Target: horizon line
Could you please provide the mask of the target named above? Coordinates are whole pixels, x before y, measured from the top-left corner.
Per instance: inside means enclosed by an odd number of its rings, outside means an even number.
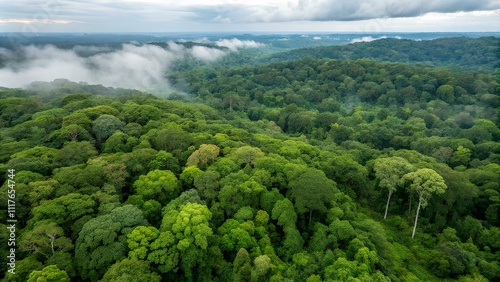
[[[0,31],[0,34],[31,34],[35,35],[40,34],[116,34],[190,34],[309,34],[307,33],[314,34],[375,34],[398,33],[414,34],[417,33],[500,33],[500,29],[499,31],[385,31],[370,32],[352,31],[136,31],[84,31],[54,31],[38,32],[16,31]]]

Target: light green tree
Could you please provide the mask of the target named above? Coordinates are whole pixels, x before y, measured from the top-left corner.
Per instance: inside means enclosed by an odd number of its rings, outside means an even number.
[[[211,144],[204,144],[200,145],[199,149],[193,152],[187,160],[186,165],[186,166],[190,166],[192,165],[204,167],[205,166],[212,163],[219,154],[220,149],[218,146]]]
[[[392,157],[388,158],[384,158],[376,159],[374,165],[374,169],[376,177],[380,180],[379,186],[388,189],[388,197],[385,210],[384,219],[386,219],[391,198],[392,194],[396,191],[398,187],[404,184],[403,177],[406,174],[414,170],[413,166],[405,159],[398,157]]]
[[[176,239],[172,232],[168,231],[163,231],[158,237],[155,241],[151,243],[150,248],[150,252],[147,258],[148,262],[158,265],[158,270],[163,273],[167,273],[168,271],[177,269],[178,268],[180,253],[179,255],[179,250],[175,247]]]
[[[209,209],[205,205],[188,202],[177,209],[169,209],[166,213],[163,219],[159,235],[155,228],[137,228],[128,235],[128,244],[131,250],[128,256],[140,258],[146,257],[146,260],[157,265],[160,272],[166,273],[172,270],[177,271],[180,267],[188,277],[193,277],[192,269],[197,264],[202,264],[202,257],[206,254],[208,246],[208,239],[213,233],[208,223],[212,215]]]
[[[30,273],[29,277],[28,282],[69,282],[70,280],[69,276],[67,274],[64,270],[60,270],[56,265],[50,265],[40,270],[36,270]]]
[[[249,254],[245,248],[241,248],[238,252],[235,259],[233,263],[233,281],[250,281],[251,279],[251,274],[252,270],[251,261]]]
[[[114,264],[108,269],[103,278],[100,282],[127,282],[131,281],[140,282],[160,282],[161,278],[158,274],[151,271],[147,262],[133,258],[126,258]]]
[[[452,166],[456,166],[463,165],[467,166],[470,161],[471,155],[471,150],[462,146],[458,146],[456,150],[452,155],[450,159],[450,163]]]
[[[195,178],[203,172],[204,171],[200,170],[197,166],[188,166],[184,168],[182,173],[180,174],[179,178],[182,182],[184,186],[191,187],[193,186],[191,186],[193,183]]]
[[[437,172],[432,169],[426,168],[422,168],[414,172],[410,172],[403,177],[404,181],[409,181],[411,190],[416,192],[419,197],[419,202],[418,206],[412,236],[412,240],[414,237],[418,220],[420,208],[424,208],[428,205],[428,200],[431,198],[432,194],[443,194],[447,188],[444,179]]]
[[[128,246],[130,250],[128,254],[130,258],[134,259],[145,260],[150,250],[150,246],[152,241],[156,240],[159,236],[160,233],[159,230],[152,226],[138,226],[131,232],[127,236],[127,240]]]
[[[144,200],[154,199],[162,203],[166,203],[166,201],[173,199],[177,197],[180,191],[180,187],[179,182],[175,176],[171,171],[167,170],[154,170],[145,175],[141,175],[138,180],[135,181],[133,186],[136,190],[138,194],[142,196]]]
[[[234,151],[234,157],[237,163],[240,164],[255,165],[257,159],[263,157],[264,153],[258,148],[249,146],[242,146]]]
[[[256,274],[260,277],[265,277],[268,272],[273,266],[269,257],[270,256],[264,255],[260,255],[254,259],[254,263],[255,269]]]
[[[208,223],[211,218],[212,214],[208,208],[204,205],[193,203],[188,203],[182,207],[176,218],[175,222],[171,226],[171,230],[178,240],[177,248],[182,251],[187,248],[192,244],[193,244],[204,250],[207,248],[208,244],[207,238],[212,235],[212,229],[210,228]],[[167,227],[162,225],[162,231]]]

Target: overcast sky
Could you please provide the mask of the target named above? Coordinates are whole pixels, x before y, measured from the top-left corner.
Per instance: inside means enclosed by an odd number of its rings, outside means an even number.
[[[284,0],[254,1],[240,0],[175,0],[127,0],[123,1],[75,0],[0,0],[0,32],[208,32],[353,32],[379,32],[486,31],[500,31],[500,0]]]

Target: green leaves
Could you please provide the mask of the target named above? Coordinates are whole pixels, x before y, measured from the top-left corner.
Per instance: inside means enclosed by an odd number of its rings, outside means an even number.
[[[106,114],[102,114],[97,119],[92,122],[92,129],[98,141],[103,142],[109,137],[117,130],[123,130],[125,123],[116,117],[112,115]]]
[[[211,144],[204,144],[200,145],[199,149],[192,153],[190,157],[188,159],[185,166],[189,166],[193,165],[197,166],[204,167],[208,164],[213,163],[215,159],[219,154],[220,149],[218,146]]]
[[[41,205],[34,208],[32,210],[33,217],[28,222],[28,226],[33,226],[38,222],[45,220],[50,220],[60,225],[67,232],[72,229],[76,232],[80,231],[73,225],[76,221],[86,216],[93,215],[96,204],[94,200],[90,196],[73,193],[52,200],[44,201]],[[73,228],[69,228],[72,224]]]
[[[233,157],[238,164],[246,164],[254,166],[259,158],[263,157],[264,153],[258,148],[249,146],[242,146],[234,151],[234,153]]]
[[[64,270],[60,270],[57,266],[53,265],[50,265],[46,267],[39,271],[34,271],[29,275],[28,282],[37,282],[41,281],[48,282],[69,282],[70,280],[69,276],[67,274]]]
[[[298,213],[304,213],[308,211],[310,212],[309,223],[311,223],[312,210],[325,211],[327,208],[325,204],[329,204],[334,198],[334,194],[336,190],[336,183],[327,178],[323,172],[315,169],[309,169],[297,178],[289,182],[290,194],[295,203],[295,207]]]
[[[142,226],[137,227],[131,232],[127,236],[127,240],[128,246],[130,250],[128,255],[129,257],[142,260],[146,258],[150,247],[151,242],[158,238],[160,233],[155,227],[149,226],[150,227]]]
[[[101,282],[127,282],[131,281],[142,282],[161,282],[161,277],[157,273],[151,272],[150,268],[147,262],[141,260],[126,258],[112,265],[105,274]]]
[[[131,232],[134,227],[138,225],[146,225],[147,221],[143,218],[142,213],[139,209],[131,205],[127,205],[115,209],[109,214],[100,216],[96,218],[89,220],[83,227],[76,242],[75,256],[81,277],[94,281],[100,279],[108,267],[125,255],[127,250],[126,241],[126,235]]]
[[[157,265],[160,272],[166,273],[172,270],[176,271],[181,261],[181,256],[187,252],[198,251],[202,253],[206,252],[208,247],[208,239],[213,233],[208,223],[210,221],[212,214],[205,205],[187,202],[187,203],[179,207],[179,210],[170,210],[165,215],[163,221],[162,227],[159,231],[154,227],[139,226],[127,235],[127,240],[130,250],[128,256],[135,259],[147,260],[149,263]]]
[[[376,159],[374,165],[374,169],[376,177],[380,180],[379,186],[389,189],[389,193],[396,191],[397,187],[404,184],[403,176],[409,172],[413,171],[413,167],[407,160],[400,157],[391,157],[389,158],[384,158]]]
[[[63,251],[61,252],[70,251],[73,249],[73,244],[71,240],[65,236],[63,229],[55,223],[51,222],[49,223],[41,222],[31,231],[26,233],[21,237],[20,244],[20,249],[24,251],[28,251],[41,254],[47,258],[53,256],[56,251]]]
[[[228,215],[233,215],[242,207],[247,206],[256,208],[261,193],[265,191],[265,187],[258,182],[253,178],[244,173],[242,169],[236,173],[233,173],[225,177],[221,182],[222,187],[218,195],[221,205],[225,210]]]
[[[212,229],[209,227],[208,222],[211,218],[212,214],[206,206],[195,203],[187,203],[181,210],[177,216],[175,223],[172,226],[172,231],[178,240],[179,238],[178,248],[182,251],[194,243],[197,246],[204,250],[207,248],[208,244],[207,239],[212,233]]]
[[[212,66],[190,67],[192,62],[182,62],[170,76],[180,84],[186,81],[196,103],[178,101],[179,94],[163,99],[133,91],[59,81],[56,94],[24,99],[35,93],[19,89],[0,89],[0,168],[16,170],[16,203],[19,225],[16,259],[19,272],[16,276],[7,276],[5,281],[27,281],[29,272],[38,281],[64,281],[68,278],[77,281],[233,281],[385,281],[389,280],[430,281],[438,279],[498,280],[498,266],[495,254],[499,249],[500,168],[499,164],[498,82],[492,74],[470,72],[466,73],[362,60],[309,59],[237,68]],[[370,46],[384,49],[385,59],[402,53],[394,48],[408,48],[415,42],[378,40]],[[425,210],[420,240],[410,241],[407,235],[410,223],[416,229],[420,209]],[[387,195],[386,215],[390,204],[398,214],[385,221],[379,221],[384,191]],[[257,50],[243,50],[229,55],[232,61],[242,62],[255,57]],[[498,38],[485,38],[479,43],[485,52],[498,44]],[[340,52],[357,57],[371,53],[358,46]],[[466,55],[461,61],[479,59],[481,52]],[[478,43],[467,39],[454,39],[449,42]],[[328,48],[314,49],[322,58]],[[0,180],[7,189],[7,177],[4,173]],[[7,203],[7,193],[1,193],[2,204]],[[410,61],[426,53],[410,54]],[[8,252],[4,249],[1,253],[5,261]],[[0,241],[9,238],[3,232]],[[449,227],[457,228],[456,236]],[[420,204],[416,209],[416,193]]]
[[[176,177],[171,171],[165,170],[154,170],[145,175],[141,175],[138,180],[134,181],[134,187],[138,194],[142,196],[144,200],[148,200],[153,199],[157,200],[161,203],[166,203],[166,201],[173,199],[178,196],[178,194],[180,191],[180,186],[179,182]]]
[[[405,181],[411,181],[410,188],[418,194],[419,198],[419,203],[412,235],[412,240],[414,237],[418,220],[420,208],[425,208],[432,194],[443,194],[447,188],[443,178],[435,170],[424,168],[407,174],[403,177]]]
[[[147,258],[148,262],[158,265],[158,271],[165,273],[178,268],[180,254],[178,249],[176,247],[176,239],[174,235],[169,231],[163,231],[158,237],[150,246],[151,251]]]
[[[443,178],[435,171],[427,168],[419,169],[417,171],[406,174],[403,179],[410,182],[410,188],[418,194],[422,205],[422,207],[426,207],[429,199],[434,194],[443,194],[447,188]]]
[[[384,220],[387,216],[390,200],[392,193],[396,191],[397,187],[403,185],[404,181],[403,176],[407,173],[414,170],[413,166],[405,159],[398,157],[393,157],[389,158],[384,158],[376,159],[374,165],[374,169],[376,176],[380,181],[379,185],[388,189],[389,191]]]
[[[221,237],[221,249],[224,251],[235,251],[241,248],[249,249],[253,248],[257,246],[257,242],[253,236],[255,229],[255,227],[251,221],[247,222],[251,224],[246,224],[240,223],[233,219],[227,219],[219,228],[217,232]]]

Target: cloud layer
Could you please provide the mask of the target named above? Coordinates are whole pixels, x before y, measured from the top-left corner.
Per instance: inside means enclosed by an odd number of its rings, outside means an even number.
[[[500,1],[496,0],[449,0],[445,1],[439,0],[380,0],[376,1],[368,0],[299,0],[297,1],[290,1],[272,5],[249,5],[241,4],[233,5],[207,6],[195,9],[194,11],[201,21],[202,18],[209,19],[221,18],[228,19],[232,21],[263,22],[317,21],[353,21],[383,18],[415,17],[434,12],[439,13],[446,13],[479,11],[500,9]]]
[[[41,47],[25,46],[14,52],[3,50],[3,57],[7,59],[6,67],[0,69],[0,86],[11,87],[22,87],[34,81],[51,81],[58,78],[63,78],[77,82],[85,82],[110,86],[162,92],[168,89],[168,82],[163,78],[163,73],[175,58],[172,53],[157,46],[149,45],[137,46],[126,43],[120,50],[95,54],[87,57],[78,54],[82,52],[95,52],[91,47],[87,50],[81,46],[74,50],[63,50],[50,45]]]
[[[155,0],[99,1],[101,0],[74,1],[50,0],[46,1],[24,0],[0,0],[0,31],[16,32],[20,31],[35,32],[114,32],[118,31],[137,32],[152,31],[156,32],[169,31],[280,31],[301,30],[306,21],[310,32],[312,27],[316,30],[322,30],[326,24],[335,23],[329,30],[342,25],[342,30],[355,31],[355,22],[384,19],[407,19],[396,23],[400,31],[416,30],[414,19],[432,13],[451,15],[466,11],[473,20],[473,29],[477,31],[488,30],[498,30],[500,6],[500,0],[340,0],[256,0],[252,1],[238,0],[215,0],[211,1],[195,0],[176,1],[172,0],[159,1]],[[452,30],[456,23],[461,24],[455,15],[443,23],[439,23],[448,30]],[[477,11],[495,11],[496,15],[486,17],[472,14]],[[460,31],[471,30],[470,25],[460,26]],[[351,22],[349,26],[343,27],[341,22]],[[443,30],[434,25],[433,30]]]
[[[76,46],[71,49],[61,49],[51,45],[41,46],[23,46],[15,51],[0,48],[0,59],[6,64],[0,70],[0,86],[7,87],[22,87],[34,81],[50,81],[60,78],[64,78],[76,82],[85,82],[93,84],[101,84],[105,86],[128,88],[163,94],[171,91],[168,82],[165,78],[165,74],[176,60],[182,59],[187,55],[206,62],[211,62],[219,59],[227,54],[240,48],[259,47],[260,45],[253,41],[243,41],[236,39],[217,41],[217,45],[227,47],[230,51],[196,45],[191,48],[187,48],[173,42],[168,42],[168,48],[165,49],[155,45],[146,45],[123,44],[119,50],[112,50],[106,47],[88,46]]]

